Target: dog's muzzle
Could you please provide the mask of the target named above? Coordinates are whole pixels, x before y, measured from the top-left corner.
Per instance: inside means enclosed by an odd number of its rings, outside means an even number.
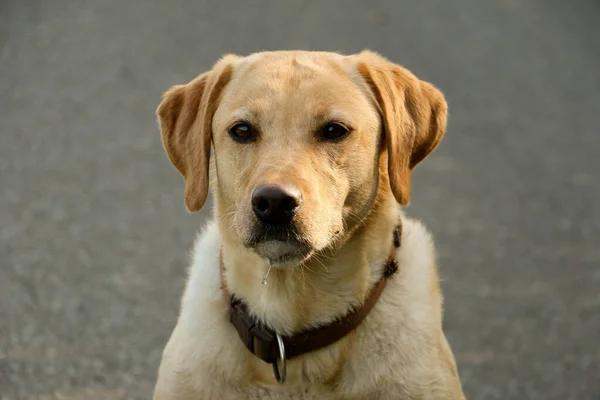
[[[302,205],[302,194],[296,186],[288,185],[265,184],[257,186],[252,195],[252,207],[256,220],[251,237],[243,244],[247,247],[253,248],[256,253],[269,260],[271,264],[281,264],[303,259],[308,253],[311,248],[299,231],[294,221],[294,217]]]

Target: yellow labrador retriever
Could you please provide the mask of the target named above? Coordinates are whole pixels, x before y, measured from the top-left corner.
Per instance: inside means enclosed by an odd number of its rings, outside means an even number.
[[[214,151],[214,217],[197,239],[178,322],[164,351],[154,396],[158,400],[278,399],[464,399],[454,359],[442,329],[442,301],[431,234],[417,221],[404,217],[399,206],[409,204],[411,171],[438,145],[446,129],[447,104],[440,90],[369,50],[352,56],[321,52],[286,51],[257,53],[247,57],[225,56],[212,69],[186,84],[170,88],[157,109],[163,145],[171,161],[185,179],[185,204],[191,212],[201,209],[208,195],[211,143]]]

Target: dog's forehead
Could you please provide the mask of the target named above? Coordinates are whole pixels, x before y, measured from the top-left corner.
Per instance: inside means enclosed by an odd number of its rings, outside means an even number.
[[[222,98],[222,104],[226,109],[258,114],[269,112],[275,109],[292,109],[298,112],[327,113],[337,110],[341,112],[353,113],[357,110],[364,110],[369,102],[364,84],[353,63],[348,57],[333,53],[311,52],[270,52],[255,54],[241,59],[235,65],[232,79]]]
[[[239,63],[242,74],[257,76],[263,75],[273,77],[285,78],[290,75],[314,76],[320,73],[325,74],[335,72],[342,74],[346,72],[349,66],[348,57],[336,53],[301,51],[276,51],[274,52],[268,52],[256,53],[241,59]]]

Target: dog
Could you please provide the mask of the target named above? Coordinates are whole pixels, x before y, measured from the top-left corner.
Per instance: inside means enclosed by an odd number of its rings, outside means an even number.
[[[442,329],[442,303],[434,246],[430,234],[421,223],[405,216],[402,207],[409,204],[411,172],[440,143],[447,125],[447,104],[442,93],[431,84],[417,79],[412,73],[371,50],[348,56],[335,53],[300,51],[259,52],[248,56],[226,55],[207,71],[185,85],[177,85],[166,91],[157,110],[163,148],[185,181],[184,202],[190,212],[198,211],[206,201],[210,186],[214,201],[214,218],[197,238],[177,324],[163,352],[153,399],[158,400],[274,399],[464,399],[454,357]]]

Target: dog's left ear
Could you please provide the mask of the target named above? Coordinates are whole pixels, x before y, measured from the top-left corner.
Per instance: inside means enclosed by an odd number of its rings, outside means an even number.
[[[447,118],[447,104],[442,93],[430,83],[419,80],[409,71],[389,61],[376,53],[366,51],[357,55],[357,69],[368,84],[380,109],[385,130],[385,142],[388,153],[388,170],[391,189],[399,204],[408,205],[410,198],[410,181],[411,173],[415,166],[434,150],[441,140],[446,130]]]
[[[162,101],[157,110],[163,146],[170,160],[185,179],[185,190],[184,201],[187,208],[190,212],[198,211],[206,201],[209,183],[209,163],[211,140],[211,129],[213,116],[218,106],[222,91],[231,78],[233,68],[232,63],[238,56],[228,55],[223,58],[209,71],[204,73],[185,85],[177,85],[172,87],[164,93]]]

